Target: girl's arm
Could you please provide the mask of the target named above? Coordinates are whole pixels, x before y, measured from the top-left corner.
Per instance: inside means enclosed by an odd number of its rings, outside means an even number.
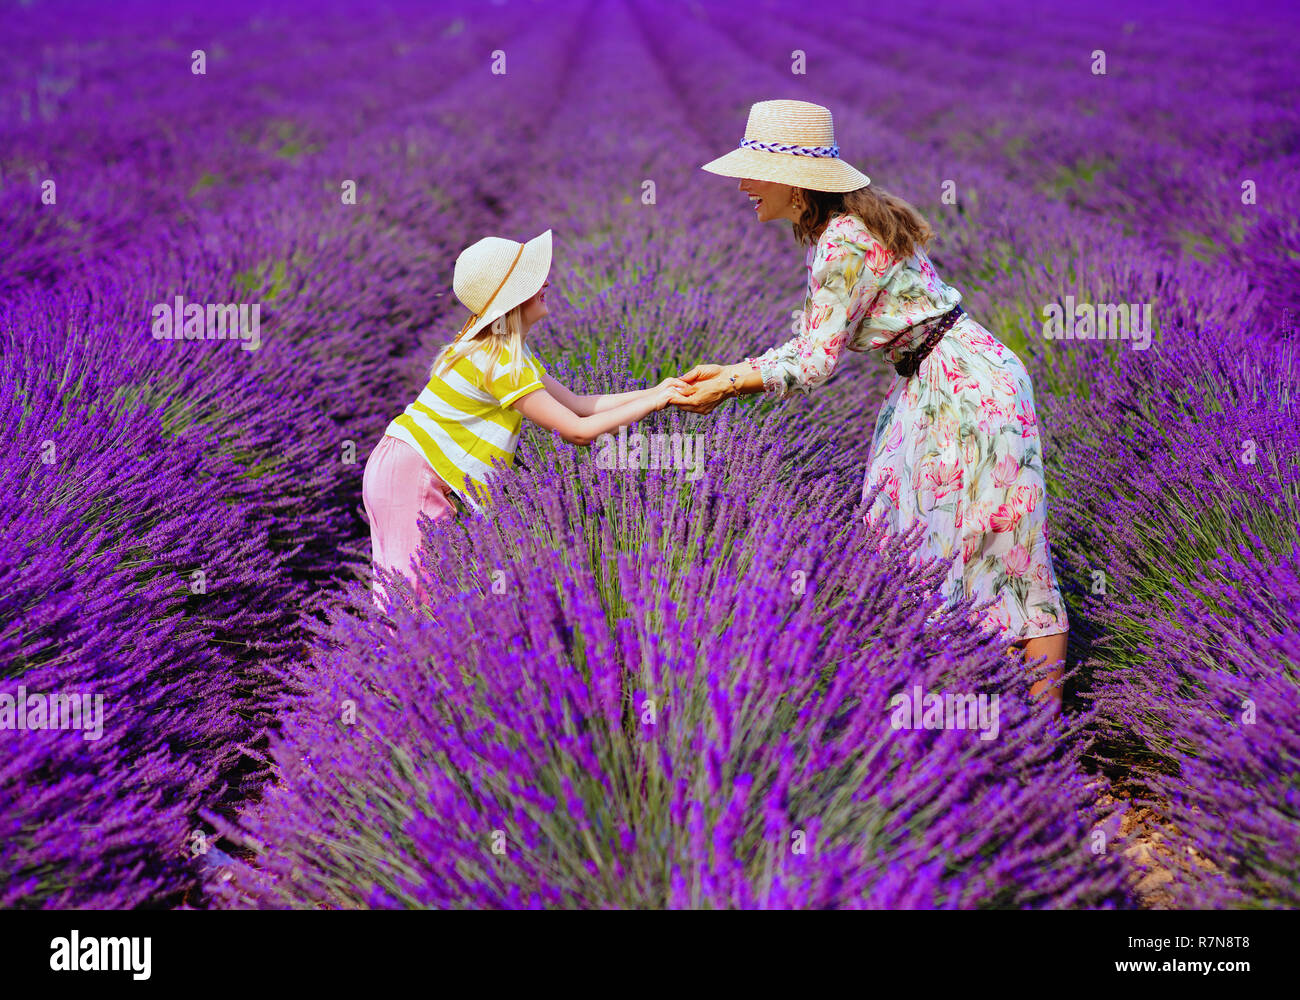
[[[675,383],[681,394],[690,393],[690,386],[679,379],[671,377],[665,380],[655,387],[615,394],[597,395],[579,395],[574,393],[547,373],[541,377],[546,390],[558,401],[575,414],[583,417],[611,410],[642,398]]]
[[[598,413],[581,415],[563,403],[546,388],[534,390],[512,404],[523,416],[541,426],[559,433],[568,442],[583,446],[589,445],[599,436],[635,422],[652,412],[662,409],[670,402],[687,400],[674,385],[663,385],[655,388],[620,395],[633,398]]]

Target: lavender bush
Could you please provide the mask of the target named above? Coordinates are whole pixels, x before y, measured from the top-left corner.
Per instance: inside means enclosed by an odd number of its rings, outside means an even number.
[[[1063,727],[1027,701],[1025,672],[968,622],[969,608],[942,610],[932,590],[944,569],[910,564],[912,545],[868,529],[840,481],[806,477],[792,490],[778,476],[787,429],[726,420],[709,436],[707,476],[685,485],[679,471],[599,470],[589,454],[565,448],[546,467],[503,482],[500,513],[449,527],[428,525],[424,558],[429,606],[399,601],[387,620],[361,606],[326,632],[317,661],[295,672],[298,690],[276,753],[284,780],[245,821],[241,840],[259,849],[253,865],[225,870],[216,890],[227,904],[274,906],[844,907],[1108,905],[1123,900],[1121,858],[1092,851],[1093,824],[1106,833],[1079,763],[1084,719]],[[975,731],[894,730],[889,698],[916,685],[927,691],[999,694],[1001,736],[983,741]]]
[[[1299,749],[1295,721],[1300,703],[1300,679],[1295,668],[1300,659],[1300,550],[1294,548],[1281,562],[1263,561],[1243,545],[1237,554],[1225,552],[1207,563],[1192,588],[1173,580],[1174,608],[1155,636],[1166,654],[1152,659],[1168,687],[1183,694],[1183,698],[1156,698],[1161,737],[1167,734],[1181,766],[1176,774],[1156,773],[1150,780],[1152,791],[1167,800],[1178,847],[1189,856],[1212,859],[1218,870],[1190,864],[1188,878],[1178,886],[1182,904],[1200,907],[1295,907],[1300,904],[1295,877],[1295,861],[1300,852],[1300,794],[1293,762]],[[1251,579],[1258,586],[1245,593],[1237,581]]]
[[[1073,462],[1060,475],[1067,561],[1077,579],[1089,652],[1082,658],[1115,755],[1139,763],[1132,776],[1166,818],[1190,880],[1178,886],[1186,901],[1203,905],[1294,905],[1296,848],[1300,827],[1293,776],[1285,760],[1295,732],[1288,713],[1297,693],[1295,538],[1300,509],[1300,435],[1290,374],[1296,362],[1293,345],[1252,359],[1242,333],[1210,328],[1202,341],[1187,335],[1178,355],[1163,349],[1144,362],[1095,363],[1091,399],[1069,398],[1056,413],[1077,417],[1064,445]]]

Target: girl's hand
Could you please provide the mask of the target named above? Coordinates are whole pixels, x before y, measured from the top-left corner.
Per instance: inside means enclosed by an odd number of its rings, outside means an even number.
[[[661,410],[671,403],[680,405],[689,402],[683,392],[694,392],[693,388],[679,379],[673,378],[667,380],[652,390],[653,411]]]
[[[681,377],[671,376],[662,381],[655,389],[660,390],[667,388],[675,388],[683,395],[689,395],[693,390],[690,382]]]

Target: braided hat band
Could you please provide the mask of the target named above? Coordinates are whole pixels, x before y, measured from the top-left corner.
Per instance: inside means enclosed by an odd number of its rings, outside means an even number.
[[[838,145],[826,146],[805,146],[772,142],[764,142],[748,139],[742,139],[738,148],[821,158],[839,158],[839,149]]]

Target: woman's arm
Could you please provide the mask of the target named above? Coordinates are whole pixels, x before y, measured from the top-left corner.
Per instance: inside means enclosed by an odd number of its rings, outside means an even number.
[[[690,386],[681,380],[670,377],[655,387],[615,394],[595,395],[579,395],[574,393],[547,373],[543,375],[542,380],[547,391],[558,401],[575,414],[585,416],[608,411],[637,400],[675,383],[682,395],[690,392]]]
[[[811,271],[812,292],[801,320],[801,332],[792,339],[754,359],[733,366],[701,365],[682,376],[696,388],[687,400],[676,405],[693,412],[708,413],[722,401],[736,395],[772,390],[781,399],[797,390],[808,391],[830,379],[849,337],[850,326],[858,321],[865,306],[880,288],[884,269],[873,269],[868,262],[879,264],[885,249],[859,227],[836,229],[818,247]]]
[[[537,389],[518,399],[512,404],[523,416],[545,428],[558,432],[568,442],[583,446],[589,445],[599,436],[635,422],[673,402],[685,399],[674,385],[662,385],[655,388],[621,395],[636,397],[599,413],[580,415],[563,403],[546,388]]]

